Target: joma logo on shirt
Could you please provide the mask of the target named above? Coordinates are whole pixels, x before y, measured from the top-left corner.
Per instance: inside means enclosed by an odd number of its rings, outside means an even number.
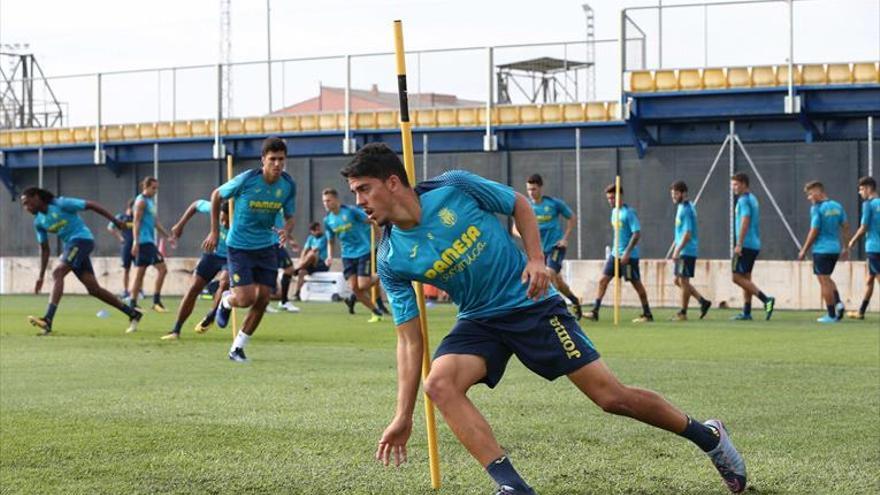
[[[46,230],[51,233],[56,233],[62,229],[63,227],[67,225],[68,221],[63,219],[47,227]]]
[[[431,268],[426,271],[423,275],[428,279],[433,279],[460,264],[456,262],[464,256],[466,264],[470,264],[473,260],[469,255],[468,251],[475,244],[477,239],[481,236],[481,231],[475,226],[471,225],[467,229],[460,237],[452,242],[451,246],[442,251],[439,259],[435,260]]]
[[[277,211],[282,207],[282,203],[274,201],[266,201],[250,200],[248,203],[248,207],[252,210],[264,210]]]
[[[334,234],[339,234],[347,232],[351,230],[354,224],[350,223],[345,223],[332,228]]]
[[[544,223],[552,221],[554,217],[550,215],[536,215],[536,218],[539,223]]]

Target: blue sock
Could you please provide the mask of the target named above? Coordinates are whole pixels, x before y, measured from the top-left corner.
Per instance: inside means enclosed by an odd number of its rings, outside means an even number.
[[[520,476],[514,468],[511,462],[506,456],[502,456],[489,464],[486,468],[488,473],[498,485],[508,486],[516,490],[526,492],[530,492],[531,488]]]
[[[748,315],[752,314],[751,313],[752,307],[751,302],[748,302],[744,304],[743,309],[743,314]]]
[[[49,321],[53,320],[57,309],[57,305],[50,303],[47,308],[44,318]]]
[[[181,331],[181,329],[183,322],[179,320],[177,321],[176,321],[172,330],[173,333],[177,333],[178,335]]]
[[[707,426],[694,420],[688,416],[687,418],[688,422],[686,428],[679,435],[693,442],[705,452],[708,452],[714,449],[720,441],[719,433],[713,428]]]

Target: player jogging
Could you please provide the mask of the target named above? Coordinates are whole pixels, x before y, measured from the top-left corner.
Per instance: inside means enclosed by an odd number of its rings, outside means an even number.
[[[864,319],[867,309],[873,294],[875,281],[880,281],[880,197],[877,192],[876,182],[873,178],[865,176],[860,179],[858,185],[858,192],[863,201],[860,226],[848,244],[847,248],[852,249],[861,237],[865,236],[865,247],[868,269],[868,273],[865,280],[866,284],[862,302],[858,311],[849,313],[850,317],[856,319]]]
[[[159,186],[159,181],[153,177],[147,177],[142,182],[142,190],[135,200],[133,208],[133,241],[131,252],[136,269],[130,292],[130,305],[135,308],[137,299],[142,287],[147,266],[154,266],[157,271],[153,295],[153,301],[152,310],[163,313],[167,311],[161,301],[161,291],[167,271],[164,259],[157,247],[155,231],[159,232],[163,237],[171,238],[158,219],[155,199]],[[133,331],[137,328],[131,327],[129,331]]]
[[[749,189],[749,176],[744,173],[737,173],[731,177],[731,184],[734,194],[738,196],[735,207],[734,254],[732,262],[732,279],[734,283],[743,289],[744,304],[742,312],[736,315],[731,319],[746,321],[752,320],[751,310],[752,306],[751,300],[754,295],[763,303],[766,321],[771,318],[774,310],[775,298],[765,295],[752,281],[752,270],[761,248],[760,233],[760,210],[758,201]]]
[[[327,239],[324,234],[321,222],[312,222],[309,227],[309,234],[303,246],[301,254],[296,263],[295,271],[297,278],[294,295],[294,300],[300,300],[300,292],[306,276],[318,272],[327,272],[329,269],[325,262],[328,256],[327,249]]]
[[[124,212],[118,214],[114,217],[122,223],[122,228],[118,228],[115,222],[109,222],[106,228],[120,243],[120,253],[121,265],[124,271],[123,276],[123,291],[122,298],[126,300],[129,296],[128,289],[130,285],[130,270],[132,263],[131,249],[133,242],[132,225],[133,227],[133,215],[132,208],[134,203],[134,199],[130,199]]]
[[[292,277],[295,272],[294,264],[288,252],[286,244],[294,244],[291,231],[285,231],[284,234],[286,241],[282,243],[280,234],[285,228],[285,220],[280,210],[276,217],[275,224],[275,234],[273,238],[276,247],[277,263],[278,269],[282,271],[278,307],[277,311],[271,305],[266,308],[267,312],[277,312],[279,310],[295,313],[299,313],[301,309],[288,300],[289,290]]]
[[[699,293],[689,281],[694,277],[696,261],[698,254],[698,235],[697,214],[694,206],[687,198],[688,189],[686,183],[682,181],[676,181],[671,185],[670,192],[673,203],[677,205],[674,232],[674,246],[672,254],[674,265],[675,285],[681,289],[681,308],[672,320],[683,321],[687,320],[687,313],[689,302],[692,295],[700,304],[700,320],[705,317],[712,304]]]
[[[478,382],[494,387],[502,377],[509,358],[514,354],[530,369],[549,380],[565,375],[586,395],[607,412],[626,415],[687,437],[709,454],[731,490],[739,493],[746,488],[745,466],[720,421],[710,420],[705,425],[691,419],[654,392],[625,386],[614,377],[549,282],[537,222],[527,198],[510,188],[464,171],[451,171],[411,189],[403,165],[395,153],[382,143],[363,146],[349,166],[342,171],[359,204],[385,231],[379,246],[379,272],[392,304],[398,339],[398,389],[396,414],[379,441],[375,457],[387,465],[394,457],[396,465],[406,461],[406,445],[412,430],[412,416],[419,387],[423,344],[412,281],[427,282],[447,292],[459,307],[458,321],[438,348],[424,387],[458,438],[498,485],[498,494],[535,494],[519,475],[492,433],[488,423],[466,394]],[[527,258],[496,218],[496,213],[512,216],[522,236]]]

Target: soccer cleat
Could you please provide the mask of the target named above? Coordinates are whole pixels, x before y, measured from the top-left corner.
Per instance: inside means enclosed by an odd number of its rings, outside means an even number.
[[[161,337],[160,338],[161,340],[165,340],[169,341],[174,340],[179,340],[180,336],[180,334],[172,331]]]
[[[835,323],[838,321],[836,318],[826,314],[816,320],[818,323],[829,324]]]
[[[227,326],[232,309],[225,307],[222,301],[231,292],[225,291],[222,296],[221,302],[216,309],[214,319],[218,327],[223,328]]]
[[[384,314],[382,315],[388,315],[392,314],[390,312],[385,305],[381,298],[378,298],[376,302],[376,306],[378,310]]]
[[[130,322],[129,326],[126,330],[126,333],[134,333],[137,329],[139,322],[142,318],[144,313],[140,308],[133,307],[134,315],[130,317]]]
[[[710,458],[723,479],[728,489],[733,493],[741,493],[745,490],[747,483],[747,478],[746,467],[743,459],[734,446],[728,435],[726,429],[720,420],[712,419],[705,422],[705,425],[714,429],[719,433],[719,443],[715,448],[707,453]]]
[[[574,311],[574,315],[579,322],[583,317],[584,316],[580,301],[576,297],[575,299],[572,303],[572,308]]]
[[[245,363],[249,362],[249,361],[244,352],[242,348],[235,348],[229,352],[228,357],[232,361],[240,363]]]
[[[356,302],[356,298],[352,296],[343,300],[348,309],[349,314],[355,314],[355,310],[354,310]]]
[[[165,313],[168,311],[167,310],[161,302],[157,302],[152,305],[151,309],[156,312],[161,313]]]
[[[213,323],[213,319],[209,319],[207,316],[194,326],[194,331],[199,334],[202,334],[208,331]]]
[[[730,320],[737,321],[752,321],[753,319],[751,314],[744,313],[740,313],[730,318]]]
[[[770,320],[774,311],[775,303],[775,297],[768,297],[767,301],[764,305],[765,315],[766,313],[765,320]]]
[[[498,485],[493,495],[538,495],[531,487],[528,491],[517,490],[514,488],[507,485]]]
[[[712,301],[705,300],[700,306],[700,317],[701,321],[705,317],[712,305]]]
[[[586,319],[590,321],[599,321],[599,315],[598,311],[594,310],[590,310],[585,316]]]
[[[653,315],[651,314],[643,314],[638,317],[632,320],[633,323],[642,323],[653,322],[654,320]]]
[[[271,305],[267,305],[265,309],[265,313],[274,314],[279,313],[279,309],[278,309]]]
[[[866,319],[864,314],[857,311],[849,311],[851,312],[847,312],[847,317],[851,319],[862,320]]]
[[[283,304],[279,303],[279,309],[289,312],[294,313],[298,313],[300,312],[300,308],[294,305],[292,302],[289,301]]]
[[[674,316],[670,318],[670,321],[687,321],[687,314],[679,312],[674,315]]]
[[[835,319],[839,321],[843,319],[845,312],[845,307],[843,303],[844,302],[837,302],[835,306]]]
[[[367,321],[367,323],[375,323],[382,322],[384,318],[380,315],[374,314],[372,314],[370,318]]]
[[[36,335],[38,336],[47,336],[51,334],[51,320],[44,318],[32,316],[28,316],[28,321],[32,326],[40,328],[41,332]]]

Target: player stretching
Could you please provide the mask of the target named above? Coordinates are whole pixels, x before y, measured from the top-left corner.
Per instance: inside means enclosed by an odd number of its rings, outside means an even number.
[[[327,188],[322,193],[323,204],[327,213],[323,221],[327,239],[327,258],[325,264],[331,266],[334,253],[332,241],[338,237],[343,265],[343,276],[347,280],[352,291],[352,295],[344,301],[349,309],[349,313],[354,314],[354,306],[358,300],[371,311],[372,315],[368,322],[373,323],[382,321],[382,315],[389,313],[379,297],[374,305],[371,299],[370,288],[378,283],[378,278],[371,275],[371,252],[370,229],[373,228],[365,213],[359,208],[341,204],[336,190]]]
[[[674,262],[675,285],[681,289],[681,309],[673,318],[673,320],[683,321],[687,320],[687,312],[689,301],[692,295],[700,304],[700,320],[705,317],[712,303],[704,298],[693,286],[690,282],[695,272],[695,265],[698,253],[698,229],[696,211],[694,206],[687,198],[688,187],[684,181],[677,181],[671,185],[670,193],[673,203],[677,205],[674,233],[674,247],[672,255]]]
[[[820,284],[822,297],[826,305],[827,313],[816,320],[821,323],[833,323],[843,318],[844,306],[840,298],[837,287],[831,276],[839,258],[847,259],[848,251],[841,252],[841,245],[847,245],[849,240],[849,227],[845,211],[839,203],[828,198],[821,182],[812,181],[805,184],[804,191],[807,198],[812,204],[810,212],[810,229],[803,246],[798,255],[798,260],[803,260],[808,250],[812,247],[813,270]],[[841,232],[843,236],[842,244],[840,237]]]
[[[406,460],[406,445],[412,430],[412,417],[419,387],[423,348],[416,298],[410,282],[419,280],[447,291],[459,307],[458,321],[438,348],[424,387],[459,440],[498,485],[498,494],[535,494],[521,477],[491,432],[489,424],[466,394],[478,382],[493,387],[501,380],[508,360],[515,354],[529,369],[550,380],[564,375],[605,411],[630,417],[688,438],[709,454],[731,490],[738,493],[746,488],[746,468],[720,421],[712,420],[702,424],[688,417],[655,392],[622,385],[609,370],[549,282],[536,219],[527,198],[510,188],[464,171],[451,171],[411,189],[398,156],[386,146],[370,144],[361,149],[343,173],[357,198],[357,204],[386,229],[379,246],[379,272],[390,299],[397,328],[398,386],[396,414],[379,441],[376,457],[387,465],[393,456],[398,465]],[[524,241],[526,258],[494,214],[511,215]]]
[[[122,298],[126,300],[129,296],[128,290],[130,283],[130,270],[132,263],[132,259],[131,250],[133,242],[132,225],[133,227],[133,214],[132,209],[134,201],[133,199],[128,202],[125,211],[116,215],[115,218],[122,222],[123,228],[118,228],[115,222],[109,222],[106,229],[120,242],[120,253],[121,265],[124,269],[123,280],[123,293]]]
[[[875,179],[866,176],[859,180],[858,192],[863,201],[860,226],[846,247],[851,250],[862,236],[866,236],[865,246],[868,268],[868,273],[866,277],[866,285],[862,303],[858,311],[849,313],[850,318],[863,320],[873,293],[875,281],[880,281],[880,200],[878,196]]]
[[[251,307],[232,344],[228,357],[235,362],[248,362],[244,349],[260,322],[276,285],[277,257],[273,235],[275,218],[279,210],[283,211],[285,225],[280,234],[280,242],[286,242],[286,232],[292,231],[294,224],[296,185],[292,178],[284,171],[287,153],[286,143],[279,138],[271,137],[263,141],[261,153],[262,168],[250,170],[238,175],[212,192],[211,199],[211,231],[203,243],[204,252],[214,252],[221,236],[219,217],[222,199],[233,200],[233,218],[227,238],[227,264],[232,291],[224,294],[216,313],[216,324],[222,328],[226,327],[233,307]]]
[[[295,269],[297,278],[294,296],[294,300],[299,301],[301,289],[306,275],[310,275],[317,272],[327,272],[329,269],[325,262],[328,256],[327,249],[327,239],[324,233],[320,222],[312,222],[309,227],[309,234],[303,246],[301,254],[296,263]]]
[[[597,321],[599,317],[599,311],[609,283],[614,276],[614,258],[620,258],[619,276],[630,282],[637,293],[642,306],[642,314],[632,321],[636,323],[653,322],[653,317],[649,304],[646,291],[640,279],[639,260],[639,249],[637,245],[640,240],[640,224],[635,210],[621,201],[620,213],[615,206],[615,185],[609,185],[605,190],[607,201],[612,209],[611,218],[611,224],[614,229],[619,222],[620,232],[618,245],[614,247],[606,262],[603,272],[598,284],[597,295],[593,307],[586,317],[590,320]],[[620,187],[620,194],[623,195],[623,189]]]
[[[107,290],[100,286],[96,280],[90,258],[90,254],[94,247],[94,237],[77,213],[84,210],[91,210],[107,218],[122,230],[125,225],[98,203],[74,198],[56,197],[49,191],[35,187],[29,187],[22,192],[20,200],[24,208],[35,217],[33,224],[41,252],[39,276],[35,284],[34,292],[39,293],[42,288],[50,254],[48,234],[57,234],[63,245],[59,263],[52,271],[53,285],[48,306],[43,317],[28,316],[29,323],[43,330],[39,335],[50,335],[56,311],[64,291],[64,279],[71,270],[87,289],[88,294],[114,307],[129,317],[131,326],[136,326],[143,315],[139,310],[129,307]]]
[[[155,196],[158,191],[159,183],[157,179],[152,177],[147,177],[142,182],[142,192],[135,199],[133,214],[133,243],[131,251],[136,269],[130,292],[130,305],[134,308],[141,290],[147,266],[154,266],[157,271],[153,296],[152,310],[162,313],[167,311],[161,301],[161,291],[167,271],[164,259],[157,247],[155,235],[156,229],[163,237],[170,238],[169,234],[159,222],[155,200]],[[136,329],[132,327],[128,330],[132,332]]]
[[[744,304],[742,312],[731,318],[735,320],[751,320],[752,296],[756,296],[763,303],[766,321],[771,318],[774,310],[775,298],[765,295],[752,281],[752,271],[761,247],[760,234],[760,215],[759,204],[755,196],[750,193],[749,186],[749,176],[744,173],[737,173],[731,177],[731,184],[734,194],[738,196],[735,208],[735,239],[734,256],[732,262],[732,281],[743,289]]]
[[[220,273],[220,284],[215,294],[211,312],[195,328],[196,333],[205,333],[213,322],[213,316],[222,294],[228,283],[228,279],[226,275],[226,261],[227,251],[226,240],[228,232],[228,202],[222,202],[221,207],[219,236],[216,248],[213,252],[203,252],[192,277],[190,286],[180,303],[175,324],[169,333],[160,338],[164,340],[179,340],[182,326],[191,314],[197,298],[208,283]],[[178,239],[182,236],[185,226],[195,213],[210,214],[211,210],[211,202],[199,199],[190,205],[175,225],[171,229],[173,236]]]

